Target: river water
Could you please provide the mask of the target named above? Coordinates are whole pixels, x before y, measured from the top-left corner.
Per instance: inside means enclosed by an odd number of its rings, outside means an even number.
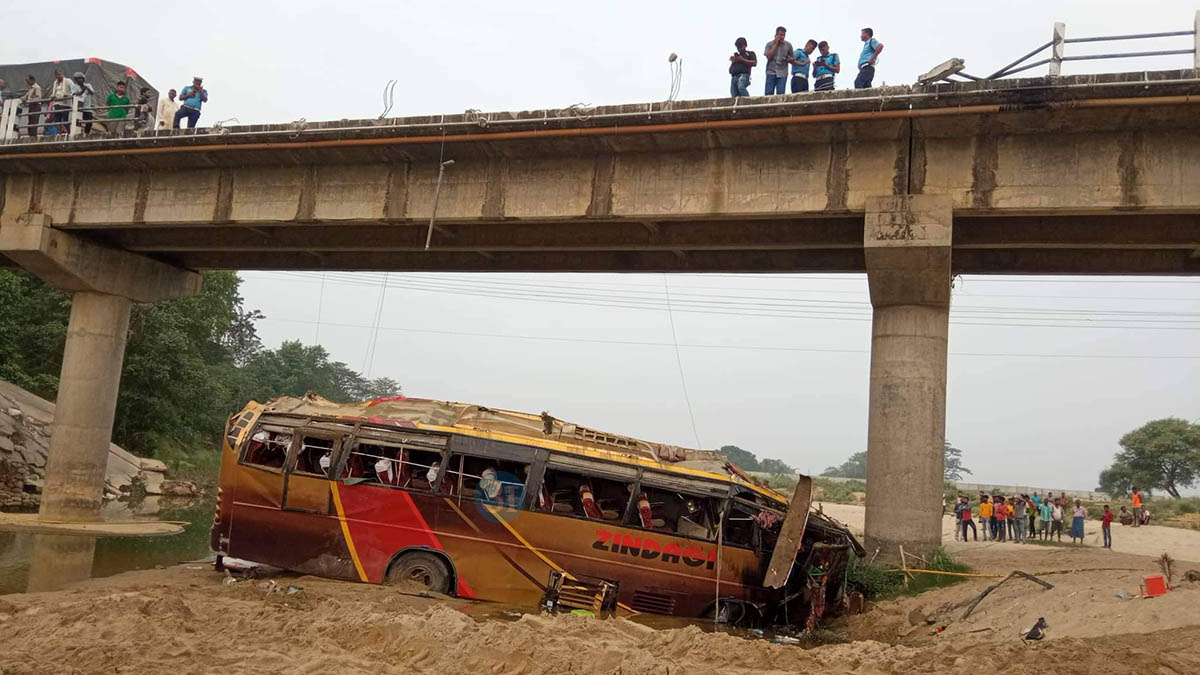
[[[104,577],[127,571],[153,568],[158,565],[170,565],[203,558],[211,554],[209,547],[209,531],[212,521],[215,504],[213,498],[205,498],[198,501],[181,504],[177,501],[160,509],[142,502],[135,511],[110,505],[106,507],[104,517],[111,520],[149,517],[147,511],[153,511],[152,519],[189,522],[182,534],[161,537],[98,538],[92,570],[92,577]],[[0,532],[0,594],[24,592],[26,585],[33,546],[33,535],[4,533]]]

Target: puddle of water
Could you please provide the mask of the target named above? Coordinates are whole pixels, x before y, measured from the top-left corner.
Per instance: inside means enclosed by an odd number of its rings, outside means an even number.
[[[209,556],[209,532],[215,508],[215,501],[208,497],[192,503],[149,497],[134,510],[120,504],[108,504],[103,513],[106,519],[135,519],[139,518],[183,521],[190,523],[181,534],[163,537],[123,538],[98,538],[92,569],[92,577],[105,577],[128,571],[153,568],[158,565],[166,566]],[[25,592],[33,547],[33,535],[0,533],[0,594]]]

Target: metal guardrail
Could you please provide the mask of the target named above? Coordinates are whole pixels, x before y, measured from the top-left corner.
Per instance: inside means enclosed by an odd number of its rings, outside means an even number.
[[[1060,76],[1063,62],[1181,55],[1193,55],[1193,68],[1200,70],[1200,11],[1196,11],[1193,29],[1184,30],[1121,35],[1067,38],[1065,23],[1055,23],[1051,40],[1029,52],[986,77],[977,77],[964,72],[965,61],[959,58],[951,59],[939,65],[918,78],[918,83],[923,84],[942,81],[957,82],[950,77],[956,76],[972,81],[995,80],[1049,64],[1048,75],[1052,77]],[[1193,46],[1188,49],[1171,49],[1095,54],[1065,55],[1065,45],[1072,44],[1158,39],[1193,36]],[[1050,49],[1050,56],[1032,62],[1028,61]]]
[[[78,95],[67,99],[39,99],[26,102],[18,98],[6,99],[0,107],[0,141],[15,139],[22,135],[64,135],[73,139],[84,133],[95,123],[109,125],[119,122],[121,128],[134,123],[139,104],[133,102],[127,105],[109,106],[105,105],[82,107]],[[120,108],[127,109],[127,117],[121,118],[100,117],[101,113]]]

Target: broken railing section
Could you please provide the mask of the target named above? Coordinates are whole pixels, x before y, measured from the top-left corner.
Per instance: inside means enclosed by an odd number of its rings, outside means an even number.
[[[1200,69],[1200,11],[1196,11],[1193,29],[1148,33],[1071,38],[1066,37],[1066,27],[1064,23],[1055,23],[1051,40],[1041,45],[986,77],[977,77],[964,72],[965,60],[958,58],[950,59],[918,77],[917,84],[963,81],[950,79],[955,76],[972,81],[999,79],[1048,64],[1048,75],[1052,77],[1061,76],[1062,62],[1181,55],[1193,55],[1192,68]],[[1071,44],[1142,40],[1183,37],[1193,37],[1193,45],[1189,48],[1166,49],[1092,54],[1066,55],[1065,45]],[[1034,58],[1048,51],[1046,58],[1030,62]]]
[[[577,610],[589,612],[597,616],[611,615],[615,613],[618,605],[619,582],[612,580],[598,578],[570,576],[563,572],[552,570],[549,574],[546,593],[541,604],[543,609],[551,613],[567,613]]]

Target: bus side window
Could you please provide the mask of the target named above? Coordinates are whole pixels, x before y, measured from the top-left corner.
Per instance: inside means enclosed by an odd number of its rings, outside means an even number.
[[[652,486],[642,485],[638,500],[638,507],[633,517],[634,526],[671,532],[687,537],[711,541],[715,541],[720,502],[717,498],[682,493],[674,490],[657,488]]]
[[[398,445],[360,441],[351,451],[342,473],[342,480],[353,477],[362,478],[364,482],[370,482],[392,487],[422,491],[431,491],[430,470],[436,475],[436,468],[440,466],[442,455],[435,451],[408,448]]]
[[[455,453],[451,456],[446,475],[441,484],[440,493],[491,502],[511,508],[521,508],[524,502],[524,487],[529,467],[526,463],[467,455]]]
[[[756,524],[755,519],[756,513],[748,507],[739,503],[734,503],[725,519],[724,532],[724,543],[729,545],[753,549],[756,545]]]
[[[272,469],[282,469],[293,437],[290,432],[275,430],[260,429],[248,440],[243,456],[242,463]]]
[[[333,458],[333,452],[336,443],[335,439],[307,436],[301,436],[301,444],[298,450],[293,473],[327,478]]]
[[[535,509],[555,513],[598,520],[620,522],[629,500],[630,491],[627,485],[619,481],[555,469],[546,468],[540,493],[535,503]]]

